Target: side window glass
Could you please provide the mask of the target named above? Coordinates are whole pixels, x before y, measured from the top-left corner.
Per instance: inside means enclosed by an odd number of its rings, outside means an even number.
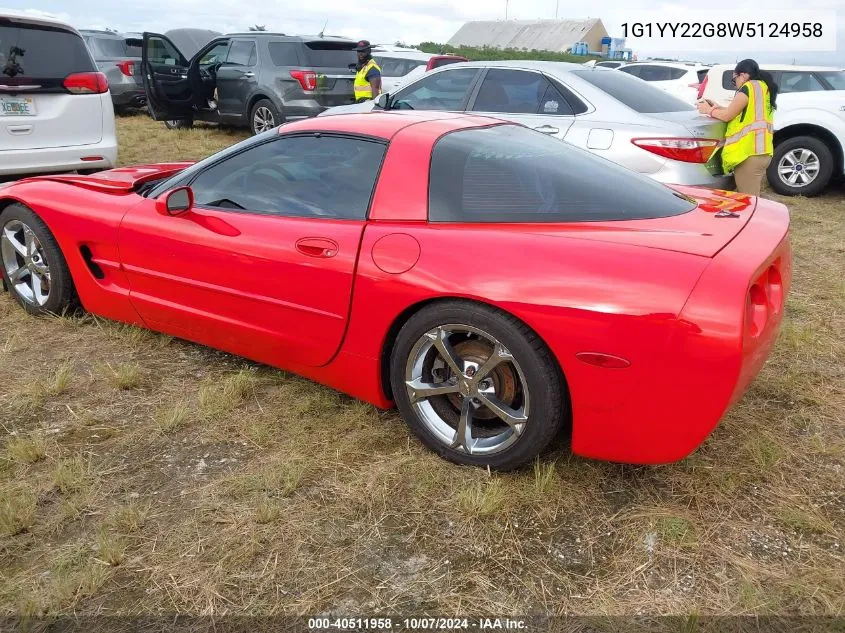
[[[574,113],[568,102],[554,85],[549,84],[547,89],[541,101],[538,114],[551,115],[573,115]]]
[[[186,62],[181,54],[168,40],[157,37],[150,37],[147,42],[147,56],[150,63],[164,65],[176,66],[177,64],[182,65]]]
[[[459,110],[463,109],[471,86],[478,72],[476,68],[466,68],[462,69],[452,69],[435,73],[398,92],[392,102],[392,109],[437,110]]]
[[[371,196],[385,151],[385,145],[379,142],[341,137],[308,135],[299,137],[278,138],[246,150],[204,170],[191,183],[196,205],[215,208],[282,216],[346,219],[366,219]]]
[[[205,66],[222,63],[226,60],[228,50],[230,45],[227,40],[216,45],[210,49],[202,56],[198,62],[200,66]]]
[[[473,107],[473,111],[486,112],[535,114],[542,111],[545,107],[543,99],[549,87],[549,81],[540,73],[517,70],[511,70],[493,69],[488,72],[479,91]],[[549,107],[553,106],[550,100]]]
[[[780,92],[784,93],[822,91],[826,90],[819,80],[811,72],[782,72],[779,83]]]
[[[225,62],[230,65],[247,66],[251,66],[255,64],[256,55],[255,48],[255,44],[253,41],[235,40],[232,44]]]

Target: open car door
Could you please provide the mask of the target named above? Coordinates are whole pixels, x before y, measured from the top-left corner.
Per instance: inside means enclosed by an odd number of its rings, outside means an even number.
[[[193,86],[189,76],[189,62],[175,45],[164,35],[144,32],[142,43],[142,75],[149,110],[153,120],[177,120],[189,118],[192,114],[195,98]]]

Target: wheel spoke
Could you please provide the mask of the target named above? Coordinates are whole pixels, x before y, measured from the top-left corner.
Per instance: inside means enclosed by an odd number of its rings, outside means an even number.
[[[794,152],[790,152],[783,157],[782,161],[788,165],[793,166],[798,162],[795,157]]]
[[[464,376],[464,370],[462,366],[463,362],[454,350],[448,340],[448,333],[443,328],[439,327],[425,335],[432,340],[435,347],[444,361],[450,368],[456,376]]]
[[[477,370],[473,377],[472,384],[476,385],[490,374],[490,372],[502,363],[511,361],[513,358],[509,351],[497,342],[491,355]]]
[[[503,404],[498,398],[480,392],[478,396],[479,400],[493,412],[498,417],[517,431],[521,430],[520,425],[525,424],[528,419],[523,410],[518,410],[512,409]]]
[[[2,239],[12,246],[13,249],[22,257],[27,257],[27,248],[25,244],[23,244],[17,239],[15,234],[11,230],[5,229],[2,235]]]
[[[804,171],[809,175],[815,176],[818,172],[821,166],[817,163],[812,162],[804,166],[805,167]]]
[[[800,152],[798,159],[800,163],[806,163],[810,155],[809,151],[805,149],[801,149]]]
[[[32,230],[28,226],[24,225],[25,246],[26,250],[26,255],[31,257],[36,250],[35,245],[36,238]]]
[[[473,406],[470,398],[465,398],[462,404],[458,427],[450,448],[463,448],[467,453],[472,454],[473,445],[472,434],[472,416]]]
[[[456,393],[459,391],[458,385],[449,383],[428,383],[418,379],[405,382],[411,403],[415,403],[435,396]]]
[[[779,169],[779,173],[783,175],[787,175],[792,173],[794,172],[794,168],[789,166],[781,166]]]
[[[49,268],[46,263],[42,262],[38,263],[33,260],[33,267],[38,274],[43,275],[47,274],[49,272]]]
[[[19,284],[29,271],[27,268],[23,267],[19,267],[13,272],[9,274],[9,279],[12,284]]]
[[[797,183],[800,172],[793,172],[787,179],[788,184],[793,185]]]

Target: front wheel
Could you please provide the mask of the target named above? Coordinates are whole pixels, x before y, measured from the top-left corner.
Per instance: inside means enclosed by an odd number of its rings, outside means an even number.
[[[538,456],[561,430],[567,401],[562,376],[548,348],[535,334],[515,318],[487,306],[463,302],[447,302],[425,308],[410,318],[398,335],[391,358],[391,385],[397,406],[412,431],[429,447],[445,458],[456,463],[505,470],[520,467]]]
[[[75,304],[75,293],[72,279],[65,259],[54,237],[41,219],[28,208],[20,204],[11,204],[0,213],[0,257],[3,279],[10,292],[26,311],[32,314],[61,313]]]
[[[810,196],[817,195],[823,191],[830,181],[834,168],[834,157],[829,147],[819,139],[809,136],[801,136],[789,139],[778,144],[774,150],[773,158],[767,170],[767,178],[772,189],[782,195],[793,196],[797,195]]]

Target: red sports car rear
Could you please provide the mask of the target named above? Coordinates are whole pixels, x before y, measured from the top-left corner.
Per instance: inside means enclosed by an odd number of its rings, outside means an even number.
[[[294,123],[252,138],[196,164],[153,165],[80,176],[29,179],[0,189],[0,248],[3,278],[20,304],[33,314],[58,311],[76,303],[101,316],[144,326],[298,373],[381,407],[397,406],[413,432],[428,446],[452,462],[503,469],[521,466],[538,456],[563,429],[571,428],[573,452],[598,459],[650,464],[682,459],[703,441],[760,370],[775,341],[791,279],[788,211],[778,203],[727,192],[667,187],[540,133],[492,119],[433,112],[390,112],[320,118]]]

